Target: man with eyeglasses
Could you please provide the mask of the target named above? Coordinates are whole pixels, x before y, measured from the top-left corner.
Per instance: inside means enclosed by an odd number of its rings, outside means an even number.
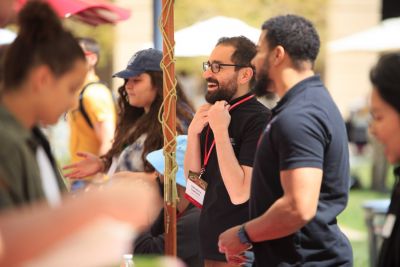
[[[254,69],[250,62],[256,53],[256,47],[248,38],[241,37],[221,38],[212,52],[207,62],[203,63],[203,76],[207,82],[207,92],[205,98],[208,103],[200,107],[196,113],[188,129],[188,141],[184,164],[188,185],[186,189],[186,196],[198,206],[202,207],[199,226],[201,249],[205,262],[205,266],[236,266],[226,262],[225,255],[218,251],[218,236],[227,229],[235,225],[243,223],[248,220],[249,213],[248,206],[253,160],[258,140],[263,128],[266,125],[270,112],[249,92],[254,81]]]

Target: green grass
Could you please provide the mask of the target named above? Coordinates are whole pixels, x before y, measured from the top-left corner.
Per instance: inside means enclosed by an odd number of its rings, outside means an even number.
[[[353,249],[354,263],[354,267],[362,267],[369,266],[368,243],[368,239],[367,228],[365,220],[365,212],[362,206],[364,202],[368,200],[376,199],[389,198],[388,194],[379,193],[368,190],[352,190],[350,193],[348,207],[338,216],[338,221],[341,227],[355,234],[347,234],[350,240]]]
[[[369,266],[368,248],[368,244],[367,241],[351,241],[351,244],[353,249],[354,267],[365,267]]]
[[[368,200],[388,198],[390,194],[380,193],[364,189],[362,190],[352,190],[350,193],[348,205],[344,211],[340,214],[338,218],[338,222],[342,225],[353,230],[360,231],[366,233],[367,230],[365,222],[365,215],[364,211],[362,207],[363,203]]]
[[[368,200],[387,198],[389,197],[389,194],[379,193],[368,190],[362,189],[364,190],[353,190],[350,192],[349,201],[347,208],[340,214],[338,218],[338,222],[341,227],[356,233],[355,236],[348,234],[353,249],[354,263],[354,267],[364,267],[369,266],[368,243],[367,226],[366,226],[364,209],[362,207],[363,203]]]
[[[139,255],[141,256],[134,255],[133,258],[134,263],[134,267],[155,267],[174,266],[178,266],[174,264],[170,265],[167,264],[168,259],[164,259],[160,256],[150,255],[147,256],[143,255]],[[123,266],[125,265],[121,265],[117,266],[111,266],[114,267],[118,267]]]

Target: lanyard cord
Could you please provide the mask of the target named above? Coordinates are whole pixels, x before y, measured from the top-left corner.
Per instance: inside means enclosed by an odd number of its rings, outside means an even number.
[[[207,165],[212,151],[215,145],[215,141],[214,139],[208,151],[207,149],[208,139],[210,128],[210,126],[208,126],[205,143],[204,152],[205,152],[204,155],[203,168],[202,166],[201,174],[203,173]],[[253,95],[251,95],[247,97],[242,99],[231,106],[230,105],[229,111],[230,111],[241,104],[248,101],[249,100],[255,96]]]

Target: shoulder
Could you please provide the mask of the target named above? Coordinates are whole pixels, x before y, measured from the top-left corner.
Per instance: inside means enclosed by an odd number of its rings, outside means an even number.
[[[234,119],[235,120],[239,120],[244,123],[249,123],[247,122],[256,123],[261,123],[266,122],[269,118],[271,113],[270,110],[256,99],[251,99],[251,100],[247,102],[242,106],[239,107],[236,111],[236,113],[234,109],[231,115]]]
[[[0,163],[1,174],[4,175],[3,179],[8,181],[10,185],[11,184],[15,184],[20,181],[27,171],[31,171],[36,161],[33,152],[32,150],[31,152],[28,144],[28,140],[20,138],[20,136],[16,135],[12,135],[1,130],[0,131],[0,147],[1,145],[0,154]]]
[[[244,105],[243,106],[243,110],[245,110],[249,112],[255,112],[270,113],[270,110],[255,97],[254,97]]]
[[[86,107],[91,108],[95,108],[102,110],[109,110],[114,108],[115,104],[114,98],[110,88],[109,90],[104,84],[98,84],[96,83],[86,89],[85,90],[82,96],[83,105]]]
[[[328,120],[324,117],[316,116],[311,112],[303,111],[301,112],[282,112],[272,119],[270,127],[271,137],[281,147],[278,149],[289,148],[288,153],[292,150],[308,150],[312,148],[314,151],[318,148],[324,147],[328,144],[331,137],[330,132],[331,132]]]
[[[93,82],[84,86],[82,90],[84,90],[83,95],[84,98],[89,97],[101,97],[105,95],[107,96],[111,96],[111,89],[108,88],[104,83],[98,82]]]
[[[282,112],[272,119],[271,132],[277,134],[277,136],[295,136],[307,132],[311,129],[315,127],[315,120],[313,120],[311,114],[308,112],[297,110],[286,109]]]
[[[12,156],[26,147],[27,147],[27,140],[23,139],[21,135],[15,134],[11,131],[10,131],[6,129],[8,128],[3,126],[0,130],[0,154],[3,156]]]

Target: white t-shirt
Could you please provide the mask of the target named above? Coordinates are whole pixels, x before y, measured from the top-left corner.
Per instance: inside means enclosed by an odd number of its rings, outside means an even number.
[[[49,158],[48,157],[42,146],[38,146],[36,152],[36,157],[39,167],[40,174],[42,183],[42,188],[48,203],[52,206],[56,206],[60,204],[61,200],[61,195],[55,173]]]

